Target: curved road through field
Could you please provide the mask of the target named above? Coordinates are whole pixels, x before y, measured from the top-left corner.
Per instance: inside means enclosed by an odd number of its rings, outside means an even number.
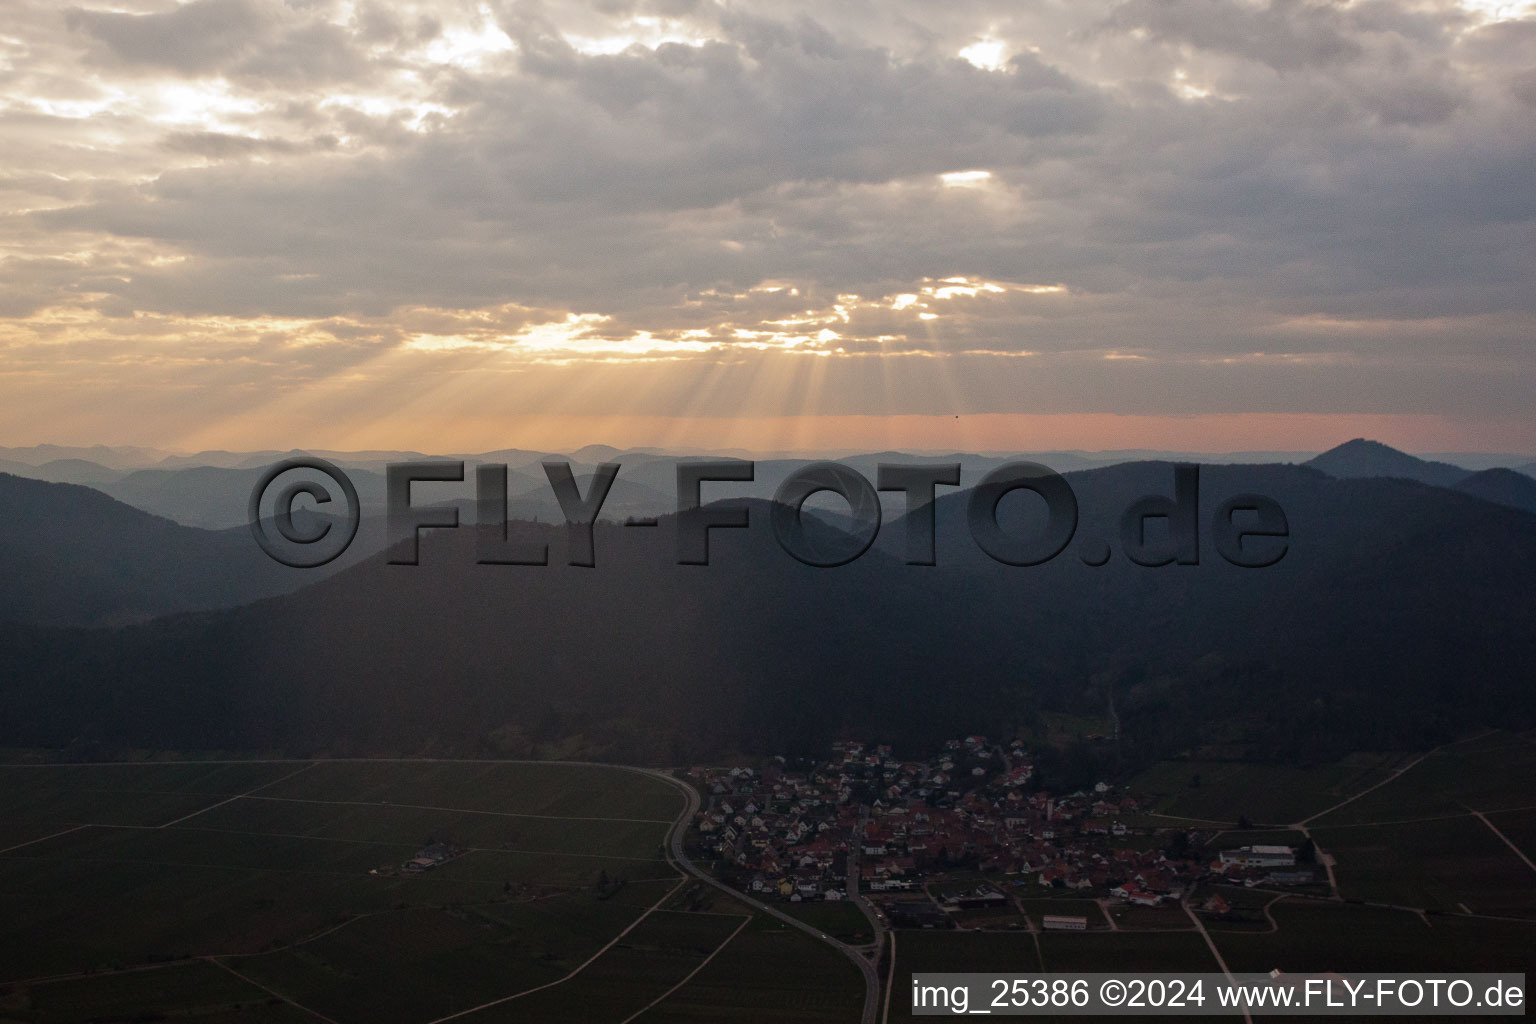
[[[670,831],[667,842],[670,857],[680,869],[751,907],[836,948],[859,968],[865,983],[865,997],[862,1018],[863,1024],[876,1024],[879,1010],[880,982],[873,962],[863,952],[776,908],[722,883],[694,864],[686,855],[683,848],[683,839],[689,825],[700,806],[699,794],[691,785],[665,772],[631,766],[631,770],[637,771],[669,784],[683,793],[685,800],[684,810]],[[862,898],[857,896],[856,856],[850,856],[848,892],[850,899],[855,899],[875,929],[873,947],[876,957],[883,941],[884,929]]]
[[[401,758],[353,757],[328,759],[289,758],[252,760],[246,759],[179,761],[183,764],[302,764],[301,772],[326,761],[362,763],[436,763],[558,765],[631,771],[651,777],[681,791],[685,802],[683,810],[670,828],[664,848],[670,861],[684,872],[761,912],[834,947],[858,967],[866,983],[862,1024],[878,1024],[880,982],[873,962],[861,949],[842,942],[808,924],[720,882],[692,863],[683,850],[683,836],[700,806],[699,794],[692,786],[667,772],[638,766],[601,762],[562,760],[495,759],[409,757]],[[857,893],[857,847],[856,843],[849,857],[848,898],[853,899],[874,927],[874,942],[868,948],[876,960],[883,944],[885,929],[866,900]],[[227,799],[176,821],[182,821],[228,802]],[[46,836],[20,845],[25,846],[54,836]],[[82,824],[66,832],[90,827]],[[238,794],[233,800],[251,794]]]

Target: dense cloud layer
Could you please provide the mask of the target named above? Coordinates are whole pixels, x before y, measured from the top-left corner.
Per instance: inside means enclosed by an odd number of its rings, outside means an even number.
[[[242,405],[241,389],[426,378],[454,402],[473,399],[463,374],[514,376],[525,404],[669,414],[681,406],[715,415],[814,412],[1348,412],[1524,416],[1536,386],[1536,19],[1451,3],[1153,0],[1112,3],[713,3],[702,0],[421,4],[228,0],[144,3],[136,13],[17,0],[1,44],[5,282],[0,297],[9,386],[34,412],[47,388],[114,379],[147,395],[175,387]]]

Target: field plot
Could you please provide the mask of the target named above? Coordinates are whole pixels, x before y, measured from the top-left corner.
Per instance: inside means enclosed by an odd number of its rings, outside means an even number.
[[[32,1020],[42,1024],[83,1020],[146,1020],[171,1018],[209,1024],[227,1020],[263,1024],[291,1024],[315,1019],[206,960],[189,962],[160,970],[77,979],[35,986],[9,999],[0,996],[0,1019]]]
[[[476,1019],[487,1024],[534,1024],[546,1021],[559,1021],[563,1024],[615,1024],[638,1013],[678,985],[743,924],[741,916],[660,912],[651,915],[582,973],[579,986],[545,989],[476,1014]]]
[[[1116,902],[1108,905],[1109,916],[1120,930],[1165,930],[1180,931],[1193,929],[1194,925],[1181,907],[1175,904],[1167,904],[1160,906],[1143,906]]]
[[[348,844],[316,843],[286,863],[265,851],[268,840],[251,838],[229,863],[219,859],[230,852],[219,837],[173,830],[119,830],[92,827],[3,854],[0,881],[0,957],[5,981],[108,967],[122,967],[195,955],[247,952],[293,940],[357,914],[386,908],[401,900],[430,898],[423,889],[408,890],[404,881],[370,879],[367,867],[390,856],[377,848],[363,861]],[[449,899],[492,898],[501,887],[482,884],[469,889],[455,886]]]
[[[1043,933],[1040,937],[1046,970],[1051,972],[1072,971],[1096,971],[1120,969],[1142,971],[1215,971],[1219,969],[1206,943],[1193,929],[1181,931],[1063,933]]]
[[[227,798],[273,782],[303,767],[295,764],[265,763],[200,764],[142,762],[80,766],[0,765],[0,836],[9,836],[13,830],[34,829],[38,835],[81,823],[108,825],[159,825]],[[0,849],[10,846],[19,839],[0,843]]]
[[[1030,927],[1028,917],[1009,906],[952,911],[948,913],[958,929],[1003,930],[1026,930]]]
[[[57,821],[35,822],[0,821],[0,852],[8,852],[47,838],[84,827],[77,825],[66,825]]]
[[[910,1000],[901,1000],[904,988],[910,985],[910,974],[917,972],[1003,971],[1021,973],[1039,971],[1040,965],[1034,937],[1027,933],[1002,932],[998,933],[903,930],[897,933],[897,954],[896,975],[898,983],[892,999],[893,1018],[899,1004],[906,1013]]]
[[[1499,733],[1439,749],[1391,781],[1320,818],[1313,824],[1326,825],[1396,821],[1467,814],[1469,808],[1486,812],[1529,808],[1536,798],[1536,745],[1515,735]]]
[[[1133,791],[1157,795],[1155,810],[1164,815],[1235,824],[1243,816],[1255,823],[1289,824],[1325,809],[1387,777],[1394,758],[1377,755],[1356,754],[1324,767],[1302,768],[1240,762],[1174,761],[1160,763],[1135,778],[1128,786]]]
[[[798,932],[756,921],[742,904],[682,878],[663,848],[683,797],[663,781],[626,769],[542,764],[423,762],[321,762],[0,767],[0,1019],[47,1024],[169,1018],[205,1024],[288,1024],[325,1018],[341,1024],[424,1024],[478,1007],[472,1021],[618,1021],[648,1008],[647,1021],[675,1009],[684,1019],[847,1020],[862,1000],[862,979],[837,952]],[[420,873],[403,872],[400,865],[430,846],[448,858]]]
[[[493,762],[392,762],[329,762],[321,772],[305,772],[263,792],[264,796],[339,802],[381,803],[422,807],[447,807],[512,815],[638,819],[669,824],[679,812],[681,796],[643,773],[598,766]]]
[[[730,914],[741,916],[750,916],[753,912],[744,904],[717,888],[699,881],[692,881],[672,895],[663,906],[663,909]]]
[[[562,978],[614,938],[637,916],[636,908],[582,894],[523,903],[444,909],[421,908],[370,917],[291,950],[230,962],[243,974],[336,1020],[404,1024],[427,1021]]]
[[[1446,970],[1467,971],[1531,971],[1536,965],[1536,923],[1512,922],[1443,915],[1423,917],[1408,912],[1348,904],[1282,901],[1270,909],[1280,928],[1270,933],[1212,931],[1213,939],[1234,972],[1287,971],[1389,972]]]
[[[1536,861],[1536,810],[1524,810],[1520,811],[1498,812],[1487,814],[1487,818],[1522,855],[1529,860]],[[1532,873],[1528,881],[1528,885],[1536,885],[1536,873]]]
[[[614,937],[677,882],[661,845],[682,798],[662,782],[628,771],[539,765],[331,763],[314,764],[0,766],[0,866],[0,984],[10,984],[4,1008],[24,1020],[86,1020],[156,1012],[199,1020],[243,1004],[239,1020],[287,1020],[294,1011],[261,988],[202,958],[211,957],[298,1002],[314,997],[345,1021],[430,1020],[471,995],[494,999],[526,979],[532,985],[558,978]],[[417,877],[398,874],[397,866],[433,841],[452,844],[458,856]],[[263,799],[302,782],[302,798]],[[43,979],[81,973],[91,976],[44,984]]]
[[[381,803],[322,803],[265,798],[265,793],[208,811],[180,827],[208,832],[258,836],[276,841],[297,836],[311,842],[333,842],[392,849],[404,845],[415,848],[433,841],[449,841],[469,851],[467,856],[438,868],[437,874],[470,880],[539,884],[576,884],[606,871],[610,876],[653,877],[668,874],[661,847],[670,824],[652,821],[509,817],[481,811],[432,810]],[[384,864],[389,858],[381,853],[377,861]]]
[[[859,908],[849,901],[786,903],[779,908],[799,919],[840,940],[853,945],[859,945],[871,942],[873,937],[869,922]]]
[[[1400,824],[1323,828],[1313,830],[1319,845],[1336,858],[1336,876],[1344,897],[1412,907],[1503,916],[1536,916],[1536,874],[1478,818],[1468,815],[1457,818],[1439,819]]]
[[[637,1019],[636,1024],[777,1024],[781,1022],[804,1022],[808,1024],[842,1024],[858,1020],[863,998],[863,981],[853,964],[801,932],[760,916],[743,930],[678,991]],[[610,1018],[617,1024],[623,1018]]]

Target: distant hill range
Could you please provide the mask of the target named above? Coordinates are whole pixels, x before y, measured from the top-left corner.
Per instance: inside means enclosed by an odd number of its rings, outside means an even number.
[[[1507,469],[1495,468],[1472,474],[1454,484],[1456,490],[1488,501],[1531,512],[1536,513],[1536,478],[1526,474]]]
[[[65,446],[50,444],[43,444],[26,447],[0,447],[0,462],[24,466],[38,467],[50,462],[75,460],[90,462],[109,469],[124,470],[153,465],[168,454],[155,449],[133,446]],[[0,467],[4,472],[10,472],[10,468]]]
[[[1413,480],[1434,486],[1454,489],[1483,500],[1536,513],[1536,463],[1524,465],[1518,470],[1499,467],[1473,471],[1449,463],[1418,458],[1375,441],[1356,439],[1314,457],[1303,464],[1340,479],[1389,478]]]
[[[178,469],[141,469],[102,485],[101,490],[124,503],[184,524],[209,529],[226,529],[245,525],[248,518],[247,506],[251,492],[269,466],[279,460],[275,458],[259,467],[237,468],[201,466]],[[385,483],[382,474],[351,468],[348,474],[357,490],[363,507],[382,515],[384,504]]]
[[[384,472],[391,462],[427,460],[423,453],[402,451],[208,451],[190,455],[170,455],[143,448],[71,448],[41,446],[25,449],[0,449],[0,471],[34,479],[89,485],[135,507],[189,526],[223,530],[245,525],[248,491],[268,466],[295,455],[319,455],[346,469],[354,478],[367,516],[383,516]],[[895,451],[841,455],[837,460],[873,479],[879,462],[959,462],[963,468],[962,484],[968,487],[1005,461],[1024,458],[1066,472],[1140,461],[1192,461],[1208,464],[1261,464],[1300,462],[1340,479],[1382,477],[1407,479],[1453,488],[1489,467],[1524,466],[1516,471],[1536,476],[1536,464],[1523,465],[1521,456],[1481,454],[1458,456],[1463,465],[1420,458],[1359,438],[1315,457],[1295,452],[1177,453],[1146,451],[1055,451],[1009,454],[955,453],[915,455]],[[458,488],[437,485],[439,501],[456,501],[472,519],[474,466],[485,463],[507,464],[512,515],[519,518],[558,522],[561,513],[538,463],[550,459],[569,461],[583,485],[600,462],[618,462],[624,467],[602,514],[619,522],[630,516],[653,516],[675,509],[675,468],[678,461],[698,457],[695,453],[591,445],[565,455],[520,449],[445,456],[466,462],[466,482]],[[808,458],[757,458],[755,480],[737,492],[768,501],[785,478],[807,462]],[[1519,480],[1470,482],[1467,492],[1491,501],[1528,509]]]
[[[1355,439],[1310,459],[1304,464],[1340,479],[1369,478],[1396,478],[1414,480],[1435,486],[1452,487],[1471,474],[1467,469],[1447,463],[1424,460],[1402,452],[1376,441]]]
[[[36,465],[0,458],[0,472],[51,482],[72,483],[98,487],[120,478],[124,472],[91,461],[71,458],[54,460]]]
[[[1172,465],[1138,461],[1068,474],[1082,517],[1069,549],[1046,565],[1018,569],[991,561],[966,530],[967,493],[940,490],[937,567],[903,565],[904,519],[890,518],[870,552],[841,569],[812,569],[793,560],[775,544],[767,502],[748,500],[751,528],[711,532],[711,566],[677,565],[674,516],[649,529],[599,524],[596,568],[565,566],[565,528],[513,523],[512,540],[549,544],[549,566],[479,566],[473,529],[427,533],[418,567],[390,565],[378,554],[286,596],[118,628],[70,628],[71,622],[121,621],[281,591],[294,571],[266,565],[247,537],[178,528],[82,488],[0,478],[8,625],[0,628],[0,745],[68,747],[80,756],[123,747],[354,753],[585,757],[674,763],[742,751],[816,751],[843,734],[916,746],[980,728],[1005,734],[1036,729],[1047,710],[1119,719],[1119,740],[1085,740],[1074,749],[1092,767],[1195,750],[1299,760],[1363,749],[1421,749],[1464,728],[1536,725],[1530,565],[1536,564],[1536,515],[1396,475],[1337,479],[1309,465],[1207,466],[1201,469],[1201,564],[1139,567],[1119,551],[1119,515],[1142,494],[1172,494]],[[1286,558],[1268,569],[1237,569],[1214,554],[1208,519],[1223,497],[1243,492],[1271,496],[1284,507],[1292,532]],[[1007,501],[999,510],[1009,530],[1031,530],[1031,505]],[[1088,567],[1107,542],[1115,550],[1107,566]]]
[[[31,480],[0,472],[0,571],[6,584],[0,588],[0,621],[41,625],[125,625],[179,612],[233,607],[295,590],[354,561],[383,544],[380,536],[359,537],[356,553],[317,573],[285,568],[265,556],[255,545],[248,528],[217,532],[187,527],[144,512],[83,486]],[[295,519],[303,529],[303,512]]]

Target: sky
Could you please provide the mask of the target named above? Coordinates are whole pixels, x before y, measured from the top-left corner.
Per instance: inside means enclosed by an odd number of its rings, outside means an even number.
[[[659,0],[379,2],[360,0],[110,0],[98,6],[7,0],[0,49],[0,443],[146,444],[177,448],[572,448],[592,443],[795,449],[1321,449],[1359,435],[1422,451],[1536,449],[1536,6],[1492,0],[1067,0],[841,0],[831,3]]]

